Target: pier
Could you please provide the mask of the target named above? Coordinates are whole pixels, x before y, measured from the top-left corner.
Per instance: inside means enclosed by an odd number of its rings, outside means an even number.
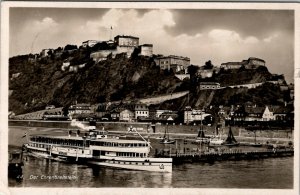
[[[172,157],[173,159],[173,163],[176,164],[186,163],[201,162],[206,162],[211,163],[215,161],[234,160],[255,160],[269,158],[285,157],[289,157],[294,156],[294,149],[292,148],[286,148],[284,149],[272,149],[258,150],[260,151],[254,150],[245,151],[237,150],[229,150],[214,152],[203,152],[205,153],[197,152],[199,153],[194,152],[178,153],[179,152],[172,153],[169,151],[156,151],[156,152],[155,156],[160,157]]]

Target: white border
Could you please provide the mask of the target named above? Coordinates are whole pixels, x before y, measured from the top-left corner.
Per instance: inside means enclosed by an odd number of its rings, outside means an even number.
[[[295,70],[298,70],[300,75],[299,55],[300,47],[300,4],[294,3],[212,3],[184,2],[180,3],[166,2],[165,3],[155,2],[70,2],[1,2],[1,45],[0,90],[0,140],[0,194],[11,194],[43,194],[43,195],[56,193],[57,194],[64,194],[68,193],[77,194],[138,194],[211,194],[241,194],[245,195],[252,194],[299,194],[299,132],[300,128],[299,119],[299,95],[298,87],[300,78],[295,78],[295,127],[294,136],[295,146],[294,169],[294,190],[288,190],[242,189],[227,189],[189,188],[151,189],[131,188],[7,188],[7,164],[8,160],[7,156],[8,152],[7,146],[8,146],[8,75],[9,41],[9,7],[49,7],[54,8],[58,7],[63,8],[125,8],[166,9],[239,9],[278,10],[295,10],[295,41],[294,45],[295,61]]]

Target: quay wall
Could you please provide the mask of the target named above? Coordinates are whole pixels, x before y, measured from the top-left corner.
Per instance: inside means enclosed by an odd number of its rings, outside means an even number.
[[[167,130],[171,134],[185,134],[191,136],[197,136],[199,128],[199,125],[177,125],[169,124],[168,126],[161,124],[155,124],[155,131],[150,123],[143,123],[137,122],[133,123],[119,122],[97,122],[97,128],[100,129],[103,127],[109,131],[115,131],[126,132],[130,126],[135,127],[139,132],[144,133],[148,133],[163,134]],[[79,128],[75,126],[71,126],[71,121],[54,121],[32,120],[9,120],[9,126],[39,127],[50,128],[76,129]],[[257,139],[258,137],[271,138],[286,138],[293,139],[294,135],[294,131],[284,130],[257,130],[256,133]],[[231,127],[234,136],[245,137],[250,137],[250,138],[255,136],[254,132],[245,130],[244,128],[236,127]],[[214,135],[215,126],[205,126],[203,127],[205,135]],[[228,127],[224,127],[220,132],[223,136],[222,137],[226,138],[228,131]],[[87,126],[88,126],[88,122],[80,122]]]

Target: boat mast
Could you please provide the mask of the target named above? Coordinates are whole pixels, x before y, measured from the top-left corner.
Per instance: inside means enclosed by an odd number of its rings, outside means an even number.
[[[150,144],[151,143],[147,141],[136,129],[132,128],[132,127],[131,125],[129,131],[133,131],[134,130],[143,140],[144,141],[149,144],[149,145],[151,149],[152,147]]]
[[[168,141],[169,139],[168,126],[168,123],[166,124],[167,126],[166,130],[167,136]]]

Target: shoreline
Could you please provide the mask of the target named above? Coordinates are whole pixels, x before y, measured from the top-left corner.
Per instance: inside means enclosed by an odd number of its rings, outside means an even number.
[[[22,138],[26,131],[27,135],[36,134],[44,134],[59,135],[63,135],[67,134],[69,130],[75,130],[79,129],[75,127],[70,128],[52,127],[39,127],[31,126],[9,125],[9,146],[15,147],[21,147],[28,139]],[[294,142],[294,140],[291,136],[290,138],[286,137],[274,137],[256,136],[257,143],[268,144],[288,145],[289,142]],[[191,141],[192,143],[196,138],[199,133],[195,130],[193,133],[189,132],[170,132],[168,135],[174,139]],[[241,143],[254,143],[254,136],[251,134],[246,134],[244,135],[234,135],[237,141]],[[118,136],[121,135],[125,135],[131,138],[136,138],[140,136],[128,132],[124,129],[120,130],[107,130],[112,135]],[[143,137],[151,139],[155,139],[164,135],[164,132],[148,132],[144,130],[139,132]],[[227,133],[223,133],[221,137],[225,140],[227,137]],[[214,134],[206,133],[206,137],[212,137]]]

